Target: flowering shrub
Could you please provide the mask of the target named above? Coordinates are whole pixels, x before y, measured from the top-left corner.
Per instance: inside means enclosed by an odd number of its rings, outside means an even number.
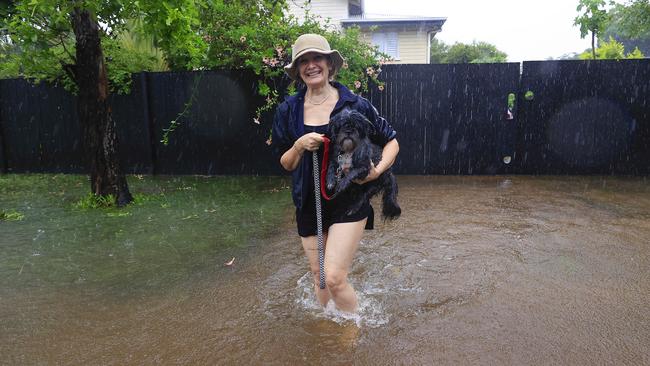
[[[265,103],[257,109],[253,122],[261,123],[263,113],[271,110],[279,103],[282,92],[294,93],[297,87],[284,74],[284,67],[291,62],[291,44],[303,33],[315,33],[323,35],[328,41],[333,49],[337,49],[345,58],[346,62],[336,77],[338,81],[358,93],[367,92],[371,82],[381,85],[377,78],[380,72],[381,61],[383,56],[375,47],[361,41],[359,28],[349,28],[344,31],[339,31],[329,24],[321,25],[315,16],[307,14],[304,22],[300,23],[294,18],[287,15],[286,6],[283,2],[268,0],[215,2],[204,15],[204,39],[209,46],[207,55],[206,68],[250,69],[259,77],[257,92],[265,99]]]

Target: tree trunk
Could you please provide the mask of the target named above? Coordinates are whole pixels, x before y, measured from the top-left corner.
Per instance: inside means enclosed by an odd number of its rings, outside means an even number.
[[[592,51],[594,61],[596,59],[595,42],[596,33],[592,31]]]
[[[108,99],[109,94],[108,83],[98,24],[87,10],[76,8],[71,14],[72,21],[76,42],[76,55],[75,80],[78,87],[78,114],[81,126],[84,146],[89,161],[91,190],[95,195],[115,195],[118,206],[124,206],[133,200],[129,191],[125,176],[120,167],[118,155],[118,144],[115,124],[112,119]]]

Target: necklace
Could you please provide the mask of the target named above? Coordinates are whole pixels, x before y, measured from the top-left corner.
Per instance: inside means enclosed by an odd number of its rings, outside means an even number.
[[[320,101],[316,102],[313,101],[312,98],[308,97],[306,98],[309,103],[313,105],[320,105],[324,103],[332,94],[331,91],[330,93]]]

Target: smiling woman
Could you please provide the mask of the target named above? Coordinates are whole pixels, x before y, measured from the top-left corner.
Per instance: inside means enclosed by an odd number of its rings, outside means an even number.
[[[347,279],[354,256],[367,223],[372,221],[373,211],[367,199],[358,211],[349,214],[348,206],[353,203],[340,200],[323,202],[322,213],[322,239],[325,243],[325,254],[319,258],[317,233],[321,234],[316,211],[321,198],[314,194],[313,165],[314,154],[323,154],[322,147],[325,135],[329,133],[328,125],[330,120],[344,110],[355,110],[363,114],[373,126],[371,140],[383,148],[382,159],[377,165],[371,165],[368,176],[357,184],[362,184],[376,179],[393,164],[399,148],[395,137],[396,133],[384,119],[378,116],[376,109],[365,99],[355,94],[339,83],[332,80],[344,63],[343,58],[337,50],[332,50],[326,39],[318,34],[304,34],[298,38],[292,48],[292,62],[284,68],[291,78],[305,85],[298,94],[289,97],[277,109],[273,125],[273,146],[282,166],[293,174],[292,196],[296,209],[296,220],[299,235],[312,272],[316,295],[321,305],[325,306],[331,298],[339,309],[346,312],[356,312],[358,308],[357,295]],[[326,285],[321,283],[321,266],[325,269]]]

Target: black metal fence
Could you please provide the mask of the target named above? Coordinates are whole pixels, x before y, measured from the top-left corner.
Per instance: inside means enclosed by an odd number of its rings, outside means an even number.
[[[590,174],[640,174],[647,175],[650,171],[650,59],[640,60],[581,62],[560,61],[552,62],[524,62],[519,94],[517,141],[517,171],[524,173],[553,174],[561,173]],[[521,98],[529,90],[530,98]]]
[[[369,99],[394,126],[398,133],[398,140],[405,142],[400,145],[400,156],[396,163],[395,170],[411,174],[490,174],[506,172],[508,165],[502,163],[502,155],[512,155],[513,144],[507,139],[508,129],[514,127],[514,123],[506,120],[508,94],[517,92],[520,66],[517,62],[500,64],[412,65],[397,65],[386,67],[382,75],[385,85],[384,91],[373,90]]]
[[[621,61],[551,61],[497,64],[429,65],[386,65],[381,76],[385,83],[384,91],[373,89],[368,97],[398,132],[401,150],[394,169],[400,174],[648,174],[650,170],[650,60],[625,60]],[[131,94],[112,96],[113,116],[118,127],[122,165],[131,173],[176,174],[279,174],[282,170],[266,144],[270,128],[270,114],[258,125],[253,122],[254,110],[262,101],[256,94],[254,76],[240,72],[135,73]],[[82,172],[86,171],[76,110],[76,99],[60,88],[30,84],[23,80],[0,80],[0,172]],[[163,131],[176,118],[179,123],[167,146],[161,143]],[[510,92],[516,95],[515,107],[509,115],[507,99]]]

